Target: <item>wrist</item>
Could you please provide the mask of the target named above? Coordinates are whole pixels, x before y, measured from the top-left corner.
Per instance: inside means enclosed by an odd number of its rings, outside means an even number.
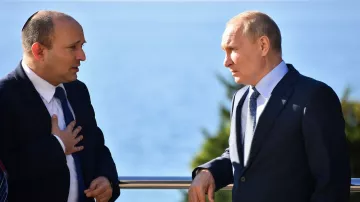
[[[207,173],[211,172],[207,169],[205,168],[200,168],[196,171],[196,175],[197,175],[202,172],[209,172]]]

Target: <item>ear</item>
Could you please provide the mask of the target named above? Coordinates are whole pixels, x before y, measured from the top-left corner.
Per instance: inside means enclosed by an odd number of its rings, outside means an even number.
[[[34,43],[31,47],[31,50],[32,54],[36,60],[42,61],[44,58],[45,47],[41,44],[38,42]]]
[[[269,38],[266,36],[261,36],[258,40],[259,47],[261,51],[261,55],[264,56],[266,56],[268,53],[270,49],[270,44],[271,46]]]

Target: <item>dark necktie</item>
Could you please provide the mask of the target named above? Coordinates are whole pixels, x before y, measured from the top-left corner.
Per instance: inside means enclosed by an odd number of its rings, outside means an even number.
[[[252,130],[254,133],[254,131],[256,124],[256,118],[257,102],[257,98],[258,98],[260,94],[254,86],[253,88],[253,92],[251,96],[250,97],[249,109],[250,111],[250,118],[252,121]]]
[[[57,98],[61,101],[61,104],[64,116],[66,126],[68,126],[74,119],[74,118],[70,109],[68,103],[65,93],[65,90],[61,87],[57,87],[54,96]],[[78,195],[79,201],[84,201],[84,192],[85,188],[81,167],[80,159],[77,153],[73,153],[72,155],[74,159],[77,174],[78,186]]]
[[[7,200],[8,192],[8,188],[6,172],[5,168],[0,160],[0,202],[6,202]]]
[[[247,122],[244,140],[244,165],[246,166],[250,154],[252,141],[256,124],[256,118],[257,102],[257,98],[258,98],[260,94],[256,89],[257,88],[253,87],[253,92],[250,97],[249,102],[249,107],[247,116]]]

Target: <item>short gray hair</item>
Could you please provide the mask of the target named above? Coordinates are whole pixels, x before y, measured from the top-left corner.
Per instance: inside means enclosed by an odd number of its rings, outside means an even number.
[[[228,21],[227,26],[232,25],[239,25],[242,29],[243,34],[251,39],[255,40],[262,36],[266,36],[270,39],[271,48],[281,54],[282,50],[281,43],[281,33],[279,28],[273,19],[264,13],[257,11],[246,11],[235,16]]]

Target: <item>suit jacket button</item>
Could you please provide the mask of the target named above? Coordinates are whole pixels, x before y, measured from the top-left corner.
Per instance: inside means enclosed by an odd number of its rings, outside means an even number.
[[[244,177],[242,177],[240,178],[241,182],[245,182],[246,180],[246,178]]]

